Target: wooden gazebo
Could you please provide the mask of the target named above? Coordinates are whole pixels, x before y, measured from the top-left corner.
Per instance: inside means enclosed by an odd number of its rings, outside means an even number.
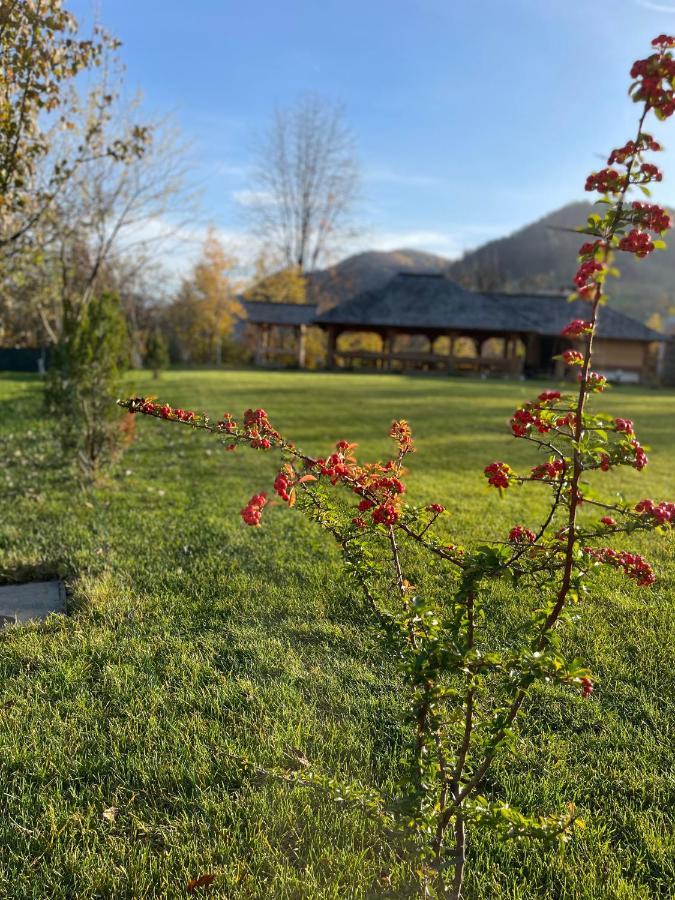
[[[292,335],[296,362],[299,368],[305,368],[305,348],[307,327],[316,319],[317,307],[313,304],[300,304],[280,302],[241,301],[246,313],[245,327],[254,332],[254,340],[255,348],[254,357],[256,365],[263,366],[274,363],[277,356],[288,356],[289,352],[286,347],[275,346],[271,339],[274,331]]]
[[[386,370],[420,368],[508,375],[563,374],[563,368],[553,358],[574,344],[560,336],[561,329],[573,318],[588,318],[588,305],[580,301],[571,303],[562,295],[478,293],[463,288],[443,275],[401,273],[380,289],[363,292],[352,299],[318,315],[314,322],[328,334],[327,364],[329,368],[369,366]],[[610,307],[604,307],[601,314],[596,347],[596,366],[618,378],[636,381],[643,380],[651,374],[654,342],[663,341],[663,336]],[[339,347],[339,336],[352,332],[371,333],[380,337],[380,350],[346,349]],[[397,349],[399,336],[422,336],[426,341],[426,348],[419,339]],[[444,352],[437,351],[440,343],[445,345]],[[474,352],[466,353],[467,344]]]

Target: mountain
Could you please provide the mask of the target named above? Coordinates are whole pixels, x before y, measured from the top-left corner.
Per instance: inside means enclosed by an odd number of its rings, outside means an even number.
[[[319,304],[321,309],[328,308],[349,299],[359,292],[380,288],[399,272],[441,273],[447,270],[450,262],[447,258],[412,249],[400,249],[391,252],[367,251],[350,256],[333,266],[310,273],[308,277],[308,299]]]
[[[583,238],[567,230],[584,223],[593,208],[591,204],[581,202],[567,205],[506,237],[489,242],[450,264],[447,270],[449,277],[468,287],[480,290],[571,290],[571,279],[577,265],[576,253]],[[629,254],[618,254],[617,264],[621,271],[621,279],[609,279],[607,289],[617,308],[644,322],[655,312],[666,314],[675,304],[675,246],[663,251],[657,251],[647,260],[640,260]]]
[[[380,288],[399,272],[444,273],[464,286],[481,291],[572,291],[572,276],[577,268],[576,252],[584,238],[573,230],[584,222],[595,207],[586,202],[570,203],[506,237],[491,241],[455,261],[417,250],[403,249],[390,252],[368,251],[350,256],[330,268],[313,272],[308,276],[308,298],[323,310],[349,299],[359,292]],[[617,308],[645,323],[655,311],[664,316],[675,306],[675,237],[666,251],[655,251],[648,260],[640,260],[629,254],[620,254],[617,263],[622,277],[608,280],[608,292]]]

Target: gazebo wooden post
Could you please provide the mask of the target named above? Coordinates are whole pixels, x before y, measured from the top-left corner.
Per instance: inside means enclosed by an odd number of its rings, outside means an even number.
[[[327,330],[327,347],[326,368],[331,370],[336,368],[336,351],[337,339],[339,334],[336,326],[330,325]]]
[[[299,369],[304,369],[306,364],[306,325],[300,324],[297,328],[297,361]]]
[[[263,323],[256,325],[256,340],[255,363],[259,366],[264,366],[268,360],[269,338],[269,325]]]
[[[390,355],[391,351],[390,338],[390,330],[386,330],[380,333],[381,345],[381,357],[379,367],[386,370],[390,365]]]
[[[450,332],[448,335],[449,342],[447,368],[449,374],[455,372],[455,346],[458,335],[454,332]]]

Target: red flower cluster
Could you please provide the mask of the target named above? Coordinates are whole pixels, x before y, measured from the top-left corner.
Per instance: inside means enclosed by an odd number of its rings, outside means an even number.
[[[509,465],[503,462],[494,462],[484,468],[484,473],[488,479],[489,484],[500,489],[505,489],[509,487],[509,477],[512,471]]]
[[[289,502],[291,498],[289,491],[290,483],[288,477],[281,471],[277,476],[273,484],[274,490],[283,501]]]
[[[592,322],[579,319],[575,319],[566,325],[561,332],[562,336],[574,338],[589,334],[593,331]]]
[[[615,431],[624,433],[630,435],[634,435],[634,428],[633,421],[629,419],[619,418],[614,418],[614,425]]]
[[[582,365],[584,360],[583,354],[576,350],[568,349],[563,352],[562,357],[565,364],[571,366]]]
[[[594,258],[597,252],[607,246],[605,241],[599,239],[593,242],[589,242],[582,244],[579,250],[578,255],[580,259],[590,258]]]
[[[621,251],[633,253],[639,258],[644,258],[656,248],[648,233],[634,229],[621,238],[618,246]]]
[[[255,410],[249,409],[244,412],[244,423],[245,435],[253,449],[270,449],[272,445],[272,441],[276,441],[280,440],[280,435],[271,425],[266,414],[265,410],[259,408]]]
[[[646,133],[641,133],[637,142],[630,140],[622,147],[613,150],[608,159],[608,165],[612,165],[615,163],[624,164],[638,154],[646,150],[659,151],[662,149],[660,144],[653,139],[652,136]]]
[[[392,503],[386,503],[378,506],[373,510],[372,517],[374,524],[392,525],[397,521],[400,515],[398,511]]]
[[[223,415],[223,419],[217,423],[217,427],[219,431],[223,431],[227,433],[231,434],[235,433],[236,429],[236,423],[233,417],[230,413],[226,412]]]
[[[245,507],[239,512],[247,525],[256,527],[260,525],[261,514],[263,509],[267,502],[266,494],[263,491],[262,493],[252,496]]]
[[[589,391],[603,392],[607,384],[607,377],[595,372],[589,372],[587,379],[587,387]],[[580,382],[582,373],[578,373],[578,379]]]
[[[605,264],[594,259],[588,259],[581,264],[574,277],[574,282],[580,296],[587,297],[596,289],[599,282],[597,275],[607,269]]]
[[[531,543],[535,541],[536,537],[535,533],[531,530],[521,525],[517,525],[510,530],[508,540],[512,543]]]
[[[563,460],[556,458],[545,463],[537,465],[531,469],[531,477],[535,480],[543,480],[548,479],[555,480],[565,469],[565,464]]]
[[[634,459],[633,466],[639,471],[645,468],[648,462],[648,457],[644,450],[637,440],[631,440],[631,444],[634,450]]]
[[[432,513],[435,515],[440,515],[445,511],[445,507],[439,504],[435,503],[426,507],[427,511]]]
[[[580,679],[580,683],[582,688],[581,694],[584,699],[588,699],[591,695],[593,691],[593,683],[589,676],[585,676]]]
[[[598,172],[590,174],[586,180],[585,187],[585,191],[597,191],[603,194],[614,193],[618,193],[622,191],[626,183],[627,176],[618,172],[612,168],[606,168]]]
[[[399,420],[392,423],[389,434],[399,444],[399,448],[402,453],[414,452],[414,448],[411,430],[409,424],[406,420]]]
[[[632,202],[632,221],[636,224],[646,229],[660,234],[668,230],[671,226],[671,217],[662,207],[656,204],[649,204],[638,201]]]
[[[655,580],[655,576],[651,566],[641,555],[624,551],[616,551],[611,548],[602,548],[596,549],[585,546],[584,551],[590,556],[600,562],[623,570],[626,576],[635,580],[639,586],[647,586],[653,584]]]
[[[660,525],[671,524],[675,524],[675,503],[667,501],[662,501],[658,504],[650,499],[645,499],[636,504],[635,509],[638,513],[649,516],[657,521]]]
[[[662,181],[663,176],[661,171],[655,164],[649,163],[643,163],[640,168],[641,175],[643,176],[639,183],[645,183],[653,181],[659,182]]]
[[[637,60],[630,70],[631,77],[637,81],[630,90],[635,102],[645,102],[649,108],[653,108],[661,118],[667,118],[675,112],[675,94],[672,88],[672,83],[675,76],[675,62],[667,50],[673,46],[673,37],[662,35],[652,43],[659,51],[645,59]]]
[[[666,49],[675,47],[675,37],[663,34],[662,34],[655,38],[651,42],[652,46],[665,50]]]
[[[135,398],[129,402],[127,407],[130,413],[138,413],[155,416],[167,420],[173,420],[188,423],[197,421],[199,417],[194,412],[185,410],[179,408],[173,409],[167,404],[161,405],[153,402],[149,399],[141,398]]]
[[[562,395],[559,391],[544,391],[538,395],[538,401],[543,403],[552,402],[560,399]]]
[[[534,425],[539,433],[546,433],[551,430],[551,426],[546,423],[538,416],[529,409],[521,408],[515,411],[510,422],[512,433],[517,437],[522,437],[526,436],[530,428]]]

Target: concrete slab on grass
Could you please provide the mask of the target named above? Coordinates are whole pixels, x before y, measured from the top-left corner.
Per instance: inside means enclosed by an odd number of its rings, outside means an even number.
[[[29,621],[44,620],[51,612],[65,614],[65,589],[62,581],[55,580],[51,581],[6,585],[0,586],[0,626],[11,623],[24,623]]]

